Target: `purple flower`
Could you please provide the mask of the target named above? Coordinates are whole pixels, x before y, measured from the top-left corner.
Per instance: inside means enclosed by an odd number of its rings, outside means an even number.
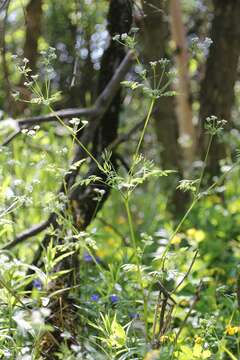
[[[111,296],[109,297],[111,302],[114,304],[118,302],[119,301],[119,297],[115,294],[111,294],[113,295],[109,295]]]
[[[88,262],[93,262],[93,260],[92,256],[88,253],[84,253],[83,258],[84,261],[90,263]]]
[[[34,279],[32,284],[34,289],[35,288],[39,290],[43,289],[42,288],[42,284],[40,280],[39,279],[35,279],[35,281]]]
[[[85,252],[83,256],[83,260],[87,263],[93,263],[94,261],[94,259],[89,253]],[[100,259],[97,255],[95,258],[96,262],[98,262],[99,264],[100,260]]]
[[[98,294],[94,294],[92,295],[91,296],[91,301],[96,302],[100,299],[100,296]]]

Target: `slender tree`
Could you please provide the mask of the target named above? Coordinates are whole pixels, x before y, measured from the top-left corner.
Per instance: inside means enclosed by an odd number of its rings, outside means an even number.
[[[183,162],[184,156],[183,151],[178,141],[179,135],[179,130],[176,111],[176,97],[162,97],[156,104],[153,114],[154,124],[159,145],[160,151],[160,162],[163,167],[177,170],[177,177],[181,179],[184,175],[184,169]],[[168,53],[170,34],[170,29],[168,17],[168,3],[163,0],[151,0],[147,1],[143,1],[142,7],[143,11],[143,16],[140,24],[142,32],[143,46],[143,55],[146,65],[151,61],[156,61],[164,57],[169,57]],[[172,187],[173,195],[170,200],[170,206],[176,215],[180,215],[184,210],[188,202],[188,195],[175,189],[176,187],[176,182]],[[162,80],[167,81],[167,79]]]
[[[188,65],[188,48],[185,25],[184,25],[182,17],[181,1],[177,0],[170,0],[169,4],[171,20],[170,19],[172,34],[172,38],[175,44],[175,60],[178,73],[178,82],[177,91],[178,93],[176,97],[177,103],[177,115],[179,128],[180,142],[184,156],[184,164],[187,169],[191,166],[195,156],[195,146],[196,140],[195,129],[193,123],[193,118],[191,100],[191,95],[189,74]]]
[[[170,32],[167,16],[167,8],[165,5],[165,1],[151,0],[143,2],[143,15],[141,23],[143,44],[143,54],[146,65],[148,65],[150,61],[156,61],[167,56],[166,48],[167,49]],[[164,167],[171,167],[179,169],[181,168],[181,151],[177,140],[179,136],[178,127],[175,109],[175,99],[172,97],[163,97],[156,105],[153,114],[154,122],[157,136],[161,150],[161,162]]]

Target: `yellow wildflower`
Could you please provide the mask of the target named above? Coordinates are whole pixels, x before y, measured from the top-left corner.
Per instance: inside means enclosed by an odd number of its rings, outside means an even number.
[[[162,335],[160,338],[160,342],[163,343],[164,343],[169,340],[169,337],[166,335]]]
[[[202,338],[200,336],[196,336],[195,339],[195,343],[197,344],[201,344],[202,342]]]
[[[96,255],[99,257],[104,257],[108,254],[106,250],[104,249],[99,249],[96,251]]]
[[[191,228],[187,230],[187,236],[193,240],[195,240],[197,243],[202,241],[204,240],[206,236],[204,231],[195,229],[196,228]]]
[[[180,234],[176,234],[175,237],[174,235],[171,241],[171,244],[175,244],[176,245],[180,244],[181,240],[182,240],[182,236]]]
[[[229,325],[227,326],[225,331],[227,335],[233,336],[234,335],[240,331],[240,327],[238,326],[233,326]]]

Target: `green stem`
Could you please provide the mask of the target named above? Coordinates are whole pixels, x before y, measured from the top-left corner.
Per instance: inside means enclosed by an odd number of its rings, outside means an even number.
[[[146,340],[148,337],[148,316],[147,301],[147,297],[145,294],[143,280],[141,270],[138,253],[138,248],[137,246],[135,234],[133,226],[133,222],[130,208],[129,203],[129,199],[126,199],[124,202],[127,214],[128,221],[130,232],[132,244],[134,251],[136,255],[136,259],[137,273],[138,281],[141,287],[142,295],[143,299],[144,317],[145,328],[146,336]]]
[[[195,206],[199,199],[199,197],[196,197],[193,201],[184,215],[178,224],[170,238],[167,246],[166,247],[162,256],[162,260],[163,264],[166,257],[166,255],[171,245],[172,240],[174,237],[179,231],[185,221],[192,210],[194,206]]]
[[[25,304],[23,303],[19,297],[11,288],[11,287],[8,286],[2,278],[1,276],[0,278],[0,285],[1,287],[6,289],[15,299],[16,300],[22,305],[22,307],[26,309],[27,308]]]
[[[100,164],[97,160],[86,147],[81,141],[77,138],[75,133],[70,126],[66,125],[64,122],[53,109],[49,105],[49,110],[53,113],[56,118],[60,123],[63,126],[69,131],[74,138],[74,139],[78,144],[92,160],[95,162],[99,169],[103,169],[102,168]]]
[[[149,109],[144,126],[144,127],[141,134],[136,150],[135,155],[134,153],[134,158],[136,158],[136,157],[139,153],[142,142],[150,119],[153,109],[156,99],[154,98],[153,98],[150,105]]]
[[[199,200],[200,198],[199,194],[204,174],[205,169],[206,167],[207,161],[212,143],[213,137],[213,135],[211,135],[209,140],[206,153],[203,164],[202,169],[200,176],[199,181],[194,198],[191,204],[186,212],[178,224],[176,228],[171,236],[169,240],[169,242],[162,256],[162,260],[163,264],[166,257],[166,255],[171,245],[171,242],[174,237],[178,232],[189,215],[193,208]]]
[[[199,181],[197,188],[195,197],[198,196],[200,189],[204,174],[205,169],[207,164],[207,161],[209,154],[212,143],[213,137],[213,136],[212,134],[209,140],[207,149],[203,164],[201,173]]]

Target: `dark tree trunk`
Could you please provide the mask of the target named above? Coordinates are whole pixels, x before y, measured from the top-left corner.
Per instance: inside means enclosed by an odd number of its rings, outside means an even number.
[[[200,121],[201,131],[199,145],[199,149],[203,148],[202,143],[206,144],[203,126],[206,117],[214,115],[220,119],[224,119],[228,121],[228,129],[232,127],[231,120],[231,112],[234,102],[234,87],[237,77],[237,71],[240,52],[240,0],[214,0],[215,9],[210,36],[213,42],[210,49],[206,65],[206,72],[201,86],[200,103]],[[211,175],[219,174],[219,161],[226,156],[224,144],[215,138],[210,154],[209,161],[209,171]]]
[[[42,7],[43,0],[31,0],[26,7],[25,12],[25,27],[26,25],[25,40],[23,50],[23,57],[29,59],[28,66],[32,71],[31,74],[35,74],[37,65],[38,53],[38,41],[41,34]],[[26,100],[30,99],[31,95],[30,91],[24,86],[24,82],[26,81],[24,76],[22,76],[18,85],[23,98]],[[23,102],[18,102],[16,105],[16,114],[22,114],[27,107],[27,103]]]
[[[112,39],[117,34],[129,33],[132,22],[132,0],[118,0],[116,1],[111,1],[108,16],[108,29],[111,40],[108,49],[106,49],[103,55],[101,63],[101,70],[98,83],[98,94],[100,94],[110,80],[119,65],[125,56],[125,50],[122,45]],[[96,134],[96,139],[97,149],[94,150],[100,155],[106,146],[110,144],[117,136],[117,132],[119,119],[119,115],[121,104],[121,90],[119,90],[118,94],[117,94],[104,117],[102,120],[101,125]]]
[[[103,152],[117,137],[122,98],[120,89],[110,105],[109,108],[102,119],[100,124],[96,131],[95,138],[93,142],[93,148],[94,156],[98,159],[100,159]],[[111,39],[110,42],[109,46],[105,51],[102,58],[97,90],[97,95],[101,94],[113,76],[126,54],[124,46]],[[117,34],[128,33],[131,27],[132,21],[132,4],[131,0],[111,0],[108,15],[108,30],[111,38]],[[77,213],[81,214],[83,228],[85,228],[90,222],[94,213],[95,213],[96,203],[93,199],[96,195],[92,188],[95,188],[99,186],[105,190],[105,197],[102,199],[105,200],[109,192],[109,188],[100,184],[95,184],[87,189],[77,188],[74,192],[71,197],[75,204],[77,204]],[[95,174],[104,178],[107,176],[101,173],[99,169],[93,164],[95,167]],[[115,165],[115,157],[114,152],[110,161]],[[93,172],[92,167],[89,171]]]
[[[31,0],[28,4],[26,8],[26,19],[25,17],[26,25],[26,32],[24,48],[24,56],[29,60],[28,64],[34,74],[36,70],[36,66],[38,55],[38,40],[41,33],[42,6],[42,0]]]

